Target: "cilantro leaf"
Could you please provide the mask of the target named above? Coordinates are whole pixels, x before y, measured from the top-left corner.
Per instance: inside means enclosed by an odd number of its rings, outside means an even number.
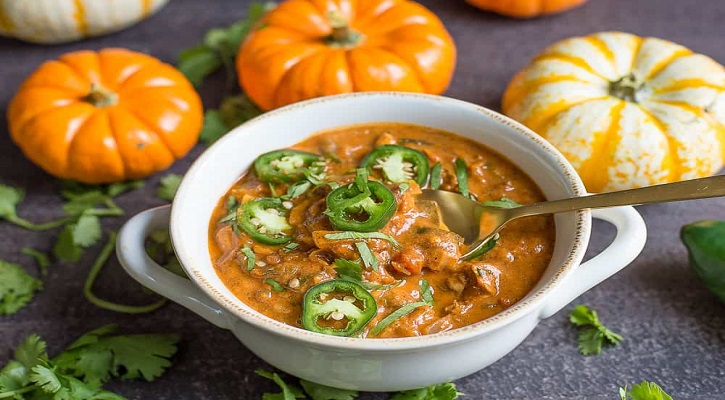
[[[88,210],[106,201],[110,197],[98,190],[94,190],[79,194],[71,192],[64,192],[63,196],[71,200],[62,207],[65,213],[70,216],[79,216]]]
[[[582,355],[595,355],[600,354],[604,344],[613,345],[617,345],[623,340],[622,336],[610,330],[602,325],[595,310],[589,308],[583,305],[578,305],[572,311],[569,316],[570,322],[575,325],[584,328],[579,334],[577,342],[579,350]]]
[[[642,381],[639,385],[633,385],[631,389],[627,392],[626,388],[620,388],[620,394],[624,400],[628,394],[630,400],[672,400],[672,397],[663,390],[660,386],[653,382]]]
[[[107,195],[111,197],[115,197],[119,195],[132,190],[139,189],[145,186],[145,182],[142,180],[133,180],[129,181],[114,183],[107,186],[106,191]]]
[[[599,323],[598,317],[596,311],[592,310],[587,307],[583,305],[577,305],[572,311],[569,316],[570,322],[578,326],[595,325]]]
[[[200,141],[208,146],[226,134],[229,130],[222,118],[221,113],[217,110],[212,109],[206,111],[204,117],[203,126],[199,137]]]
[[[84,248],[91,246],[97,242],[101,237],[101,226],[99,218],[93,215],[82,214],[76,223],[72,225],[73,243],[78,246]]]
[[[42,288],[42,281],[30,275],[19,265],[0,260],[0,315],[5,315],[14,314],[30,302],[36,292]]]
[[[217,52],[205,45],[198,46],[182,50],[178,56],[177,69],[195,86],[200,86],[205,78],[222,66],[221,60]]]
[[[179,174],[168,174],[161,179],[160,184],[157,190],[156,194],[159,198],[163,200],[172,201],[181,182],[182,178]]]
[[[47,393],[55,393],[59,391],[63,386],[60,381],[60,380],[52,370],[45,366],[41,365],[36,365],[38,366],[33,367],[30,376],[30,381],[34,383]]]
[[[344,279],[356,282],[362,282],[362,268],[358,263],[351,261],[343,259],[337,259],[333,262],[336,265],[335,270],[337,272],[340,279]]]
[[[37,365],[42,361],[48,361],[48,356],[46,350],[47,345],[37,334],[31,334],[15,349],[14,356],[15,360],[24,366],[29,369]]]
[[[358,391],[335,388],[300,379],[300,383],[306,393],[310,396],[312,400],[355,400],[358,396]]]
[[[29,377],[30,369],[15,360],[10,360],[0,371],[0,393],[11,392],[21,389],[29,383]]]
[[[258,375],[274,381],[280,388],[283,391],[279,393],[263,393],[263,400],[294,400],[300,398],[305,398],[305,396],[300,388],[286,384],[278,374],[259,369],[254,371]]]
[[[50,261],[49,257],[46,253],[42,252],[30,247],[25,247],[21,249],[21,253],[22,253],[31,257],[35,260],[38,265],[43,276],[47,275],[47,269],[50,265]]]
[[[246,268],[249,272],[250,271],[255,268],[254,267],[256,262],[256,256],[255,254],[249,246],[245,244],[243,248],[241,250],[242,254],[245,256],[246,260]]]
[[[578,349],[582,355],[596,355],[601,353],[602,347],[604,343],[604,338],[602,334],[598,329],[594,328],[586,328],[580,332],[577,340],[578,344]]]
[[[74,236],[74,225],[66,225],[64,229],[60,233],[53,248],[53,255],[60,260],[75,262],[79,261],[83,253],[83,249],[75,243]]]
[[[424,388],[422,388],[399,392],[393,395],[389,400],[453,400],[464,394],[459,392],[458,392],[454,383],[444,383]]]
[[[24,197],[24,190],[2,184],[0,184],[0,218],[6,219],[17,216],[17,205],[21,202]]]

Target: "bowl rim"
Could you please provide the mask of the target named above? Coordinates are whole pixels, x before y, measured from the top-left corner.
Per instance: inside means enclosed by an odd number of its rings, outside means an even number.
[[[235,296],[231,298],[215,287],[193,263],[185,262],[187,251],[175,241],[178,236],[175,222],[181,218],[182,209],[187,206],[184,202],[185,193],[193,189],[187,184],[188,180],[183,178],[171,207],[170,229],[172,245],[181,265],[193,283],[227,312],[239,320],[269,333],[312,345],[338,349],[375,351],[408,350],[434,347],[467,340],[498,329],[516,321],[542,306],[546,299],[563,283],[565,279],[582,261],[587,247],[591,230],[591,212],[587,209],[574,212],[576,231],[571,250],[547,283],[534,293],[529,292],[523,299],[499,313],[476,323],[448,331],[420,336],[396,338],[369,338],[341,337],[322,334],[291,326],[266,316],[249,307],[243,309],[237,303],[244,303]],[[192,176],[207,163],[213,148],[226,145],[250,127],[268,119],[274,118],[300,108],[313,107],[318,104],[360,97],[405,98],[447,103],[452,106],[472,110],[507,126],[534,143],[556,161],[568,185],[577,197],[587,195],[584,184],[574,168],[552,144],[522,124],[493,110],[465,101],[438,95],[402,92],[356,92],[316,98],[299,102],[266,112],[233,129],[201,153],[192,163],[184,177]],[[228,329],[235,331],[233,323]]]

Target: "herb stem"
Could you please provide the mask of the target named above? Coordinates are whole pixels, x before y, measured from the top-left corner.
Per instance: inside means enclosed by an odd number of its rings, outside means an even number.
[[[0,392],[0,399],[8,398],[12,398],[18,395],[25,393],[30,392],[36,389],[36,386],[32,385],[31,386],[27,386],[20,389],[4,392]]]
[[[122,313],[135,314],[147,313],[157,309],[166,303],[166,299],[162,299],[154,303],[144,306],[131,306],[115,303],[98,298],[92,291],[93,285],[98,275],[109,258],[115,247],[117,232],[111,232],[109,236],[109,240],[100,253],[91,268],[85,282],[83,292],[87,300],[93,304],[101,308]]]
[[[39,224],[36,224],[29,221],[20,217],[11,215],[6,217],[6,221],[14,224],[28,230],[37,231],[42,231],[51,229],[56,228],[62,226],[68,222],[72,220],[72,218],[68,217],[57,220]]]

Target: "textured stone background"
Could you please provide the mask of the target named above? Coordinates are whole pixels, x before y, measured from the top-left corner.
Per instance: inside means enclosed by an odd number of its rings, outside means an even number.
[[[624,343],[595,357],[583,357],[576,351],[576,333],[567,322],[568,308],[542,323],[520,347],[490,367],[455,383],[468,399],[615,399],[619,385],[636,383],[644,379],[658,382],[677,399],[725,399],[725,306],[699,284],[688,269],[685,250],[677,236],[682,224],[709,218],[725,219],[725,198],[638,207],[649,227],[648,242],[643,253],[632,265],[576,300],[596,308],[605,323],[625,337]],[[460,54],[456,74],[447,95],[499,110],[499,99],[510,77],[544,46],[562,38],[605,30],[618,30],[670,39],[725,63],[725,3],[721,0],[591,0],[586,6],[558,16],[521,22],[478,11],[459,0],[422,1],[440,16],[457,42]],[[0,365],[6,361],[12,348],[33,331],[47,339],[53,353],[82,333],[106,323],[118,323],[128,332],[183,332],[184,339],[172,369],[155,383],[130,382],[110,384],[109,388],[131,399],[260,399],[263,392],[274,390],[272,383],[253,374],[255,368],[271,368],[237,342],[230,333],[217,328],[178,305],[171,304],[149,315],[131,316],[104,311],[86,302],[81,293],[83,280],[98,249],[94,247],[79,264],[53,264],[43,292],[28,307],[12,317],[0,317]],[[18,84],[43,61],[71,50],[119,46],[146,52],[172,63],[178,50],[196,43],[208,29],[244,17],[247,1],[208,1],[174,0],[156,16],[132,28],[113,35],[72,44],[45,47],[0,38],[0,108],[5,109]],[[26,187],[28,194],[20,214],[38,222],[62,215],[54,180],[26,161],[8,138],[4,114],[0,119],[0,182]],[[0,222],[0,258],[33,268],[30,260],[18,252],[24,245],[50,250],[53,233],[32,233]],[[97,291],[108,298],[139,305],[153,300],[112,261],[100,278]],[[159,176],[150,178],[145,189],[120,197],[118,203],[130,215],[163,203],[153,195]],[[597,222],[588,255],[596,254],[611,240],[614,231],[605,224]],[[213,105],[220,98],[219,81],[204,88],[204,102]],[[189,156],[174,165],[171,171],[182,174],[202,148],[198,146]],[[125,217],[105,220],[105,229],[119,229]],[[366,393],[360,399],[385,399],[387,395]]]

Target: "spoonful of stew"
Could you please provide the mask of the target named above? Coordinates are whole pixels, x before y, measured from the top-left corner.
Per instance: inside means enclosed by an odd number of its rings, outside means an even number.
[[[537,203],[528,205],[520,205],[514,202],[502,201],[479,203],[460,194],[448,191],[424,189],[418,198],[437,202],[443,221],[450,230],[461,235],[470,247],[468,251],[461,256],[461,260],[470,260],[486,249],[487,245],[509,221],[523,217],[572,211],[589,208],[601,208],[628,205],[635,205],[725,196],[725,175],[639,188]]]

